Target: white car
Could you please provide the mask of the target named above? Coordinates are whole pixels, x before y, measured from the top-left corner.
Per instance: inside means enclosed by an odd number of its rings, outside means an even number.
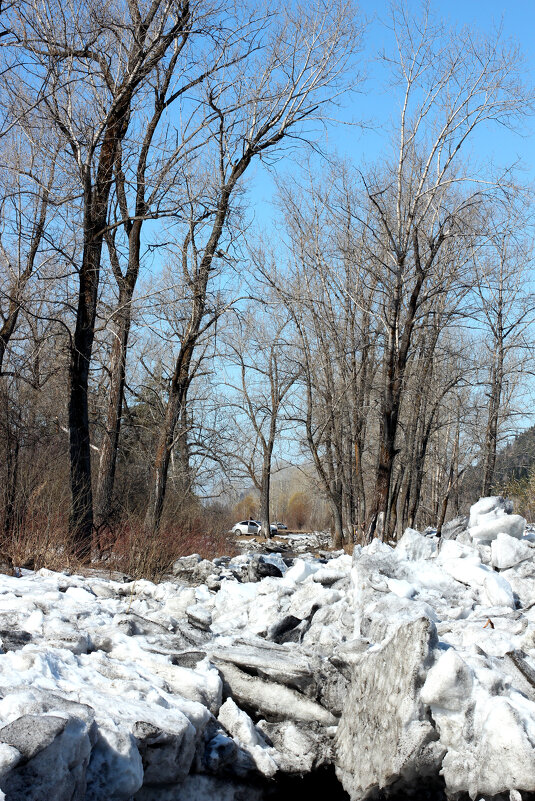
[[[261,523],[251,519],[249,520],[242,521],[232,526],[232,532],[237,535],[242,535],[246,534],[251,535],[256,535],[261,533]],[[274,524],[270,524],[271,536],[277,533],[277,526]]]

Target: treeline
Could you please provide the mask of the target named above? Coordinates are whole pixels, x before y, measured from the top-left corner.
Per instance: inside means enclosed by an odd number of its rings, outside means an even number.
[[[381,61],[392,99],[392,122],[377,162],[325,160],[280,183],[278,219],[269,233],[260,234],[254,221],[255,199],[245,183],[257,164],[275,169],[285,153],[302,154],[361,81],[361,43],[366,27],[353,3],[254,5],[169,0],[47,3],[25,0],[2,8],[0,140],[0,351],[3,532],[9,542],[30,530],[68,529],[69,547],[81,560],[103,549],[128,523],[154,544],[174,525],[197,526],[209,503],[229,496],[237,482],[254,484],[260,496],[258,515],[266,531],[271,518],[270,483],[280,456],[314,468],[316,495],[327,504],[335,541],[395,535],[406,525],[440,524],[458,500],[463,474],[475,456],[483,454],[481,492],[492,490],[498,441],[514,412],[523,366],[531,347],[529,197],[513,172],[473,154],[478,130],[519,126],[532,109],[532,92],[522,84],[522,56],[512,44],[445,27],[427,9],[416,19],[403,4],[391,12],[393,50]]]

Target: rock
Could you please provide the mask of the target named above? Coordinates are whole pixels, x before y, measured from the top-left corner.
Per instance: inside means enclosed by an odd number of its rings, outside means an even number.
[[[91,750],[91,743],[86,723],[76,718],[67,719],[53,716],[43,716],[25,715],[0,729],[0,741],[20,753],[22,759],[13,763],[0,779],[0,788],[9,801],[67,801],[84,801],[86,788],[86,771]]]
[[[444,750],[437,742],[438,734],[428,719],[420,694],[425,672],[432,663],[432,651],[436,636],[433,625],[425,618],[402,626],[387,640],[355,658],[352,680],[346,704],[336,735],[336,772],[352,801],[356,801],[395,785],[409,785],[418,778],[438,773]]]
[[[500,570],[504,570],[513,567],[523,561],[533,558],[535,552],[533,548],[526,542],[521,541],[504,533],[500,532],[497,537],[491,544],[492,554],[491,561],[492,565]]]

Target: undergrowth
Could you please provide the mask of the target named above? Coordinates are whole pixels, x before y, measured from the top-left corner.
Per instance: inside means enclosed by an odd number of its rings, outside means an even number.
[[[13,532],[0,538],[0,571],[16,575],[21,567],[36,570],[43,568],[58,571],[66,570],[83,573],[89,568],[113,573],[118,572],[135,579],[143,578],[153,581],[159,581],[170,572],[175,559],[195,553],[208,560],[223,555],[233,556],[238,553],[233,536],[226,533],[226,521],[219,521],[200,515],[179,523],[166,523],[156,535],[150,536],[144,527],[142,521],[131,519],[109,527],[95,535],[92,564],[82,564],[71,552],[67,514],[60,510],[49,514],[35,512],[24,517]]]

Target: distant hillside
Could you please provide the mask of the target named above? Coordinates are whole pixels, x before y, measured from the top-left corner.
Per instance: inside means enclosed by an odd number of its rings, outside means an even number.
[[[522,479],[528,476],[531,468],[535,463],[535,425],[518,435],[506,446],[497,453],[494,482],[497,492],[513,479]],[[469,505],[480,496],[483,471],[483,465],[480,463],[466,471],[462,482],[461,493],[462,502]]]
[[[535,462],[535,426],[533,426],[520,434],[497,455],[495,477],[495,484],[500,485],[504,484],[513,479],[521,479],[527,476],[531,468]]]

